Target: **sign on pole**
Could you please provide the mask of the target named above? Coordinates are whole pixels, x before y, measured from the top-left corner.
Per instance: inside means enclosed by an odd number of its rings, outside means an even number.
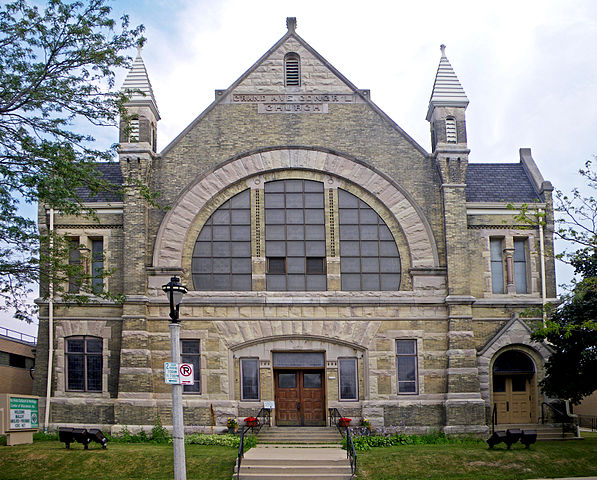
[[[180,384],[179,374],[178,369],[178,364],[173,362],[165,362],[164,366],[165,380],[165,384]]]
[[[181,363],[183,364],[179,364],[179,371],[180,383],[184,385],[194,385],[193,364],[185,363]]]

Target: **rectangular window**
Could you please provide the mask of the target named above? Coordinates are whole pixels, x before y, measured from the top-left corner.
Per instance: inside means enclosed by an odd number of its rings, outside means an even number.
[[[92,239],[91,273],[92,277],[91,281],[92,291],[96,293],[103,291],[103,274],[104,262],[103,247],[104,249],[103,239]]]
[[[102,392],[103,342],[102,338],[92,337],[72,337],[66,339],[66,346],[67,382],[67,390],[72,391]]]
[[[201,393],[200,360],[200,340],[181,340],[181,363],[188,363],[193,365],[194,385],[184,385],[183,390],[184,393]]]
[[[259,400],[259,360],[255,358],[245,358],[240,360],[241,382],[241,400]]]
[[[358,394],[357,363],[357,358],[340,358],[338,361],[339,391],[340,400],[358,400]]]
[[[268,257],[267,261],[268,269],[268,273],[275,273],[279,274],[286,273],[286,261],[285,257]]]
[[[504,294],[504,275],[502,239],[500,238],[492,238],[490,241],[490,251],[491,271],[492,293],[497,294]]]
[[[396,340],[396,361],[397,369],[398,391],[399,394],[416,394],[418,389],[417,380],[417,343],[415,339],[401,340]]]
[[[306,274],[325,274],[325,258],[321,257],[306,257]]]
[[[528,293],[527,284],[526,248],[526,239],[514,239],[514,278],[516,293]]]

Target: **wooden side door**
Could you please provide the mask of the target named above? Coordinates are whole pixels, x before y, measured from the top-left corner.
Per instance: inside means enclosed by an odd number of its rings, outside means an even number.
[[[300,376],[298,371],[277,371],[275,375],[275,391],[276,413],[276,425],[297,426],[301,425],[300,410],[299,412],[300,402]]]
[[[494,404],[497,408],[497,420],[499,424],[516,423],[532,423],[532,404],[531,377],[524,375],[515,375],[511,376],[495,375],[493,381],[493,398]]]
[[[302,425],[317,425],[321,426],[325,425],[324,380],[324,371],[301,371],[301,403]]]

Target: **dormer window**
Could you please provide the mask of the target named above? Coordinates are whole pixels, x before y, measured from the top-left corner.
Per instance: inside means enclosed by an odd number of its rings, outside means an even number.
[[[285,57],[285,86],[300,86],[300,58],[298,54],[294,53],[288,53]]]
[[[446,142],[449,143],[457,143],[457,131],[456,122],[454,118],[452,117],[447,117],[446,120]]]

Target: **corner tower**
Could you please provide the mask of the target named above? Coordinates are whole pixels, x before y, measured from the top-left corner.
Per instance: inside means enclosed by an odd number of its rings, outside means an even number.
[[[468,250],[468,234],[465,190],[469,151],[467,147],[465,114],[468,98],[445,54],[445,45],[441,45],[441,57],[428,107],[427,118],[431,126],[432,156],[441,175],[447,271],[448,345],[447,388],[445,406],[445,432],[470,432],[479,433],[485,429],[485,405],[479,393],[479,380],[472,320],[472,305],[475,299],[471,294],[469,281],[470,261]]]

